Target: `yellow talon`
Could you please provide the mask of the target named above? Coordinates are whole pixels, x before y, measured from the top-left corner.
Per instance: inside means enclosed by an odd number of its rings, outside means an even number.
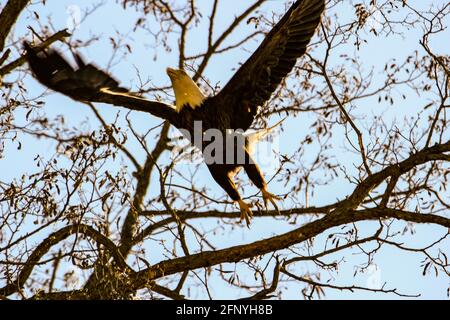
[[[252,216],[253,218],[253,214],[251,210],[249,205],[247,204],[242,200],[238,200],[237,202],[238,202],[240,209],[241,214],[240,218],[240,222],[241,221],[245,219],[246,223],[249,228],[251,221]]]
[[[279,213],[279,209],[275,201],[276,200],[281,200],[281,198],[269,192],[268,192],[266,188],[262,188],[264,189],[261,189],[263,200],[267,211],[268,207],[268,202],[270,202]]]

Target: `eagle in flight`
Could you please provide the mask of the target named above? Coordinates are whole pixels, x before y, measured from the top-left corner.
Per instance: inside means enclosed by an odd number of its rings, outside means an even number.
[[[254,185],[260,189],[266,208],[269,201],[277,208],[275,202],[278,198],[267,190],[267,184],[258,166],[253,160],[249,150],[249,142],[247,138],[241,143],[232,138],[232,148],[227,143],[230,132],[245,131],[251,126],[259,107],[265,103],[294,66],[297,59],[303,55],[320,21],[325,5],[325,0],[296,0],[282,18],[271,30],[257,49],[217,95],[206,97],[185,71],[167,68],[167,73],[170,78],[175,95],[176,106],[157,101],[152,101],[131,94],[107,73],[91,64],[86,64],[78,54],[74,54],[77,65],[76,69],[55,50],[41,50],[24,42],[27,55],[27,60],[34,75],[43,85],[79,101],[100,102],[125,107],[129,109],[147,112],[166,120],[171,124],[194,137],[197,133],[195,123],[200,121],[202,134],[211,129],[221,132],[225,138],[220,151],[227,161],[205,162],[213,178],[240,207],[241,216],[249,225],[252,212],[249,205],[243,201],[233,180],[239,169],[243,168]],[[203,152],[209,144],[202,139],[200,147]],[[243,155],[243,159],[238,159],[237,155]]]

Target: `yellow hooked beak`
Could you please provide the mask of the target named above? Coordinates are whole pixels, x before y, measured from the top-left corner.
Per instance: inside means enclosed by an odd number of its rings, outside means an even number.
[[[172,79],[177,77],[179,73],[179,71],[175,69],[168,67],[166,70],[167,75]]]

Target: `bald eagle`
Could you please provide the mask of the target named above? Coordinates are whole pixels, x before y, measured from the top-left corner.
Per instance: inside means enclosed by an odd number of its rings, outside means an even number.
[[[221,147],[222,158],[230,161],[206,162],[212,177],[240,207],[241,218],[249,224],[252,213],[249,205],[243,201],[233,180],[236,173],[243,167],[252,182],[260,189],[266,208],[269,201],[277,208],[275,200],[279,199],[267,190],[267,185],[262,173],[249,152],[249,141],[245,137],[241,142],[229,133],[239,131],[244,132],[250,128],[260,106],[264,104],[295,65],[297,58],[303,55],[318,25],[325,6],[324,0],[296,0],[282,18],[272,29],[258,48],[240,68],[222,90],[214,96],[205,96],[198,86],[184,70],[168,68],[167,73],[172,83],[176,102],[176,106],[156,101],[152,101],[128,93],[126,89],[120,87],[118,82],[105,72],[91,64],[87,64],[75,53],[77,68],[72,67],[56,50],[41,50],[26,43],[27,60],[35,77],[46,86],[79,101],[100,102],[126,107],[130,109],[148,112],[169,122],[176,127],[195,136],[195,122],[201,122],[202,134],[211,129],[221,132],[225,138]],[[207,148],[208,142],[202,139],[200,147],[203,152]],[[243,155],[242,159],[237,159],[237,155]],[[231,148],[227,143],[231,140]]]

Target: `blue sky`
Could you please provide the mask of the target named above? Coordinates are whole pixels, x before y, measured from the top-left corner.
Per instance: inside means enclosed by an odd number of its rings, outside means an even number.
[[[132,7],[125,11],[114,1],[105,1],[105,5],[92,14],[73,33],[74,39],[88,40],[92,34],[100,35],[100,39],[81,52],[87,61],[94,61],[98,66],[105,67],[110,59],[111,44],[108,38],[117,31],[127,35],[127,40],[132,45],[133,53],[123,60],[117,59],[117,63],[109,69],[124,86],[136,87],[136,68],[144,79],[149,78],[157,86],[169,86],[169,79],[165,73],[166,66],[177,66],[178,53],[174,45],[177,34],[170,36],[169,40],[174,50],[168,53],[160,47],[154,48],[154,39],[141,29],[133,31],[133,25],[138,15]],[[430,299],[435,298],[444,299],[450,282],[442,273],[437,278],[433,275],[422,276],[422,270],[419,266],[423,256],[411,253],[405,253],[391,247],[384,247],[376,257],[377,268],[372,275],[360,274],[353,280],[354,266],[363,262],[365,258],[351,250],[344,253],[346,261],[336,279],[336,284],[347,284],[364,285],[376,276],[390,288],[398,288],[401,292],[410,294],[421,293],[423,298]],[[375,81],[379,81],[384,63],[391,58],[402,59],[416,49],[421,35],[421,29],[410,29],[405,36],[377,37],[367,37],[371,40],[357,51],[351,46],[344,47],[367,61],[367,68],[374,67]],[[15,29],[15,38],[28,33],[27,25],[39,29],[32,14],[33,9],[39,13],[41,24],[46,25],[50,19],[55,29],[60,30],[71,24],[70,12],[78,10],[83,11],[92,6],[92,1],[48,0],[45,6],[38,4],[30,6],[20,18]],[[51,143],[23,137],[22,142],[23,146],[19,157],[11,156],[18,153],[14,144],[7,145],[5,158],[0,160],[0,167],[9,169],[2,170],[1,181],[10,181],[25,172],[31,172],[34,155],[45,153],[51,154],[55,146]],[[44,111],[50,118],[62,114],[70,125],[78,128],[82,122],[85,130],[99,126],[88,107],[53,92],[47,97]],[[385,112],[389,121],[401,123],[408,115],[416,113],[427,101],[427,96],[419,97],[409,91],[407,100],[396,103],[394,110],[389,106],[375,104],[369,99],[355,108],[352,114],[358,117]],[[255,219],[251,230],[234,231],[232,239],[225,234],[214,237],[214,243],[221,248],[242,243],[246,243],[283,232],[296,226],[286,227],[286,223],[265,219]],[[259,43],[258,39],[211,61],[204,73],[212,84],[219,83],[223,86],[233,73],[232,69],[245,60]],[[280,152],[290,154],[297,147],[301,137],[308,134],[309,125],[315,118],[311,115],[302,115],[284,122],[284,131],[280,136]],[[310,200],[317,206],[330,203],[349,194],[353,188],[345,179],[338,179],[320,188]],[[417,226],[415,235],[405,235],[403,239],[412,246],[426,244],[447,232],[442,228],[431,226]],[[235,15],[241,12],[251,1],[241,0],[238,6],[227,1],[220,7],[220,18],[216,26],[216,35],[228,25]],[[354,298],[358,299],[397,298],[393,295],[375,294],[363,291],[347,292],[327,290],[325,298],[333,299]],[[333,142],[335,160],[358,164],[359,157],[351,157],[343,151],[346,144],[343,138],[343,130],[337,130]],[[204,49],[204,29],[201,24],[189,36],[188,53],[198,53]],[[214,298],[233,298],[235,291],[213,277],[210,282]],[[146,114],[132,113],[132,123],[142,130],[158,125],[161,121]],[[207,184],[214,195],[221,196],[222,192],[204,168],[198,178],[198,184]],[[283,297],[289,299],[301,298],[301,285],[290,282],[285,284]],[[286,1],[270,1],[261,9],[265,12],[283,12]],[[44,88],[33,79],[28,77],[25,82],[30,94],[39,94]],[[99,104],[100,113],[108,120],[113,121],[118,110]],[[239,40],[254,27],[245,25],[232,35],[229,41]],[[448,53],[449,45],[442,40],[432,42],[433,49],[442,53]],[[200,0],[196,3],[204,15],[209,14],[210,0]],[[354,11],[348,7],[338,13],[340,20],[354,17]],[[164,251],[152,248],[151,263],[164,258]],[[361,232],[376,231],[377,223],[362,223]],[[283,192],[282,184],[276,182],[270,185],[271,192]],[[432,3],[444,3],[444,1],[416,1],[409,2],[425,7]],[[146,156],[138,147],[132,145],[138,159],[143,160]],[[295,270],[298,274],[309,269],[311,265],[300,265]],[[217,222],[206,221],[198,223],[206,229]],[[338,51],[330,58],[338,63],[340,58]],[[441,246],[449,254],[450,241]],[[242,277],[251,279],[254,275],[244,271]],[[153,32],[160,27],[155,23],[149,23]],[[318,236],[316,242],[324,242],[324,237]],[[199,291],[197,297],[205,297],[205,292]],[[246,193],[251,194],[255,189],[246,188]],[[325,272],[322,279],[327,280],[329,276]],[[189,170],[189,165],[183,165],[183,170]],[[269,123],[275,123],[278,119],[272,118]],[[234,265],[226,265],[226,268],[234,269]],[[395,222],[402,229],[402,222]],[[312,161],[306,157],[303,161]],[[290,203],[283,203],[288,208]],[[0,0],[1,5],[6,0]],[[168,159],[167,153],[163,158]]]

